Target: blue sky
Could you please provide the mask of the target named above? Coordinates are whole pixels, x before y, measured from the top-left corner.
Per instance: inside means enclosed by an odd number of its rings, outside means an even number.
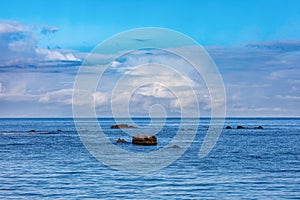
[[[145,27],[160,27],[173,29],[189,36],[205,47],[217,65],[223,77],[227,95],[227,110],[228,116],[300,116],[300,78],[300,2],[296,0],[292,1],[261,0],[245,1],[188,1],[178,0],[148,1],[144,0],[138,1],[55,1],[12,1],[1,1],[0,15],[0,117],[65,116],[72,116],[71,102],[72,90],[76,74],[82,60],[99,43],[115,34],[129,29]],[[99,101],[102,103],[109,98],[105,94]]]
[[[130,29],[140,27],[149,26],[170,28],[184,33],[195,39],[203,45],[221,45],[238,44],[255,41],[274,40],[298,39],[300,31],[298,22],[300,21],[299,4],[297,0],[291,1],[261,0],[228,2],[220,1],[207,1],[191,0],[187,1],[177,0],[171,0],[157,1],[153,0],[127,1],[87,1],[69,0],[61,1],[57,0],[49,1],[1,1],[1,19],[9,19],[18,21],[22,23],[34,25],[47,25],[57,27],[61,30],[56,34],[55,38],[58,44],[64,47],[80,48],[82,44],[92,47],[113,34]]]

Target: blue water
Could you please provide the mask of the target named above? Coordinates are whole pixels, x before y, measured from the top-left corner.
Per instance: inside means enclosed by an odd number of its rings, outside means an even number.
[[[216,145],[207,157],[199,160],[198,153],[210,121],[209,119],[200,119],[195,140],[182,157],[167,167],[160,170],[142,175],[130,174],[105,166],[91,155],[82,143],[77,133],[72,119],[0,119],[0,199],[20,198],[31,199],[84,199],[88,198],[103,199],[218,199],[291,199],[300,198],[300,119],[227,119],[224,125],[231,125],[233,129],[224,129]],[[119,147],[132,152],[143,153],[154,151],[167,145],[178,129],[181,119],[168,119],[166,124],[158,135],[158,145],[146,147],[135,146],[130,143],[120,144],[115,143],[120,136],[130,142],[131,136],[125,134],[120,130],[115,130],[108,128],[115,123],[113,119],[99,119],[100,123],[108,138]],[[141,127],[149,123],[149,119],[135,119],[134,121]],[[238,124],[249,128],[241,130],[234,129]],[[185,126],[193,125],[195,120],[190,119]],[[253,128],[260,125],[264,126],[262,130]],[[142,128],[136,129],[138,133]],[[35,129],[35,132],[28,132]],[[89,127],[87,122],[87,132]]]

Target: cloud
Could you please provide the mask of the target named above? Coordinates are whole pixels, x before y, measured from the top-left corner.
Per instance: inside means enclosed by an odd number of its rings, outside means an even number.
[[[72,97],[73,89],[61,89],[61,90],[50,92],[47,93],[43,95],[41,95],[38,101],[38,102],[45,103],[58,103],[67,104],[71,105],[72,103]]]
[[[16,21],[6,20],[0,20],[0,34],[2,35],[6,34],[10,34],[23,33],[27,31],[28,27],[23,25],[22,25]]]
[[[44,94],[40,94],[39,97],[38,101],[39,103],[50,104],[48,103],[55,104],[70,105],[74,104],[81,105],[90,105],[94,100],[95,105],[98,106],[106,104],[109,106],[108,104],[110,99],[110,97],[108,93],[100,92],[99,91],[95,92],[90,96],[85,96],[81,99],[74,99],[73,101],[73,89],[71,88],[69,89],[64,89],[48,92]]]
[[[59,29],[57,27],[43,26],[41,32],[41,34],[45,35],[50,34],[52,34],[58,32]]]
[[[286,52],[295,51],[300,51],[300,41],[298,40],[283,40],[281,41],[273,41],[259,42],[255,42],[247,44],[246,47],[256,48],[261,49],[274,50],[278,50]]]
[[[276,98],[282,99],[293,100],[300,100],[300,96],[294,96],[288,95],[284,96],[280,95],[276,95]]]
[[[300,86],[299,76],[300,72],[300,40],[296,41],[273,41],[255,42],[239,46],[231,46],[227,47],[221,46],[208,47],[206,48],[214,60],[220,71],[226,87],[227,99],[227,109],[228,115],[233,116],[300,116],[299,110],[294,108],[300,106],[299,101],[296,94],[297,90]]]
[[[38,48],[35,50],[36,55],[42,56],[44,61],[72,61],[79,62],[80,60],[80,59],[75,57],[72,53],[64,53],[57,51],[50,50]]]
[[[110,65],[112,67],[119,67],[117,66],[121,65],[121,63],[117,61],[112,61]]]
[[[20,66],[24,67],[29,66],[40,66],[45,64],[45,62],[56,62],[61,64],[65,61],[78,63],[81,60],[75,56],[72,52],[68,52],[65,50],[53,50],[45,49],[38,46],[41,35],[36,34],[34,27],[22,24],[16,21],[2,20],[0,22],[0,67],[11,67]],[[53,27],[44,26],[42,29],[42,34],[54,33],[58,31],[58,29]]]
[[[1,93],[5,92],[5,88],[3,84],[1,82],[0,85],[0,93]]]
[[[237,111],[245,113],[246,112],[256,113],[269,111],[274,112],[278,112],[283,111],[283,109],[279,107],[251,107],[238,105],[234,105],[233,108],[234,111]],[[245,114],[240,115],[242,116]]]
[[[250,70],[257,73],[261,72],[266,71],[270,72],[280,70],[293,68],[297,68],[299,66],[300,58],[300,40],[291,42],[285,41],[278,41],[257,43],[251,44],[247,44],[243,46],[233,47],[207,47],[208,51],[218,66],[220,66],[221,70],[231,70],[248,71]],[[270,48],[265,48],[266,44],[269,44]]]
[[[288,80],[292,82],[294,81],[294,82],[298,80],[299,82],[300,78],[299,76],[300,72],[300,68],[298,68],[293,69],[287,69],[277,70],[269,73],[271,74],[267,77],[267,78],[271,80],[278,80],[283,79]]]
[[[276,95],[289,96],[299,88],[299,77],[298,79],[300,58],[296,48],[270,48],[257,48],[247,44],[243,46],[233,47],[206,47],[208,51],[216,63],[223,77],[227,92],[227,105],[229,115],[236,116],[262,116],[275,114],[290,115],[300,115],[292,108],[298,104],[294,99],[293,106],[288,106],[275,98]],[[148,50],[134,51],[124,55],[111,62],[108,75],[117,79],[126,76],[130,77],[123,86],[124,90],[129,87],[138,86],[141,78],[145,83],[150,83],[157,80],[171,88],[181,97],[180,101],[167,93],[166,87],[156,85],[155,87],[150,84],[140,87],[132,97],[133,108],[141,108],[145,109],[159,101],[168,111],[179,108],[180,105],[188,105],[192,108],[195,104],[191,103],[189,98],[191,94],[184,91],[183,82],[174,74],[164,70],[149,67],[142,70],[136,70],[137,66],[147,63],[153,64],[162,63],[169,65],[174,69],[180,72],[180,75],[192,86],[198,98],[198,104],[201,111],[210,111],[212,106],[211,97],[203,82],[186,62],[176,56],[164,51],[150,49]],[[214,106],[220,106],[226,104],[226,98],[216,95],[217,97],[214,101]],[[124,105],[125,94],[119,94],[113,97],[113,101],[119,102],[120,105]],[[295,41],[290,43],[277,41],[276,44],[284,45],[299,44]],[[210,88],[218,95],[218,88]],[[113,84],[116,79],[110,79]],[[120,74],[118,77],[114,71]],[[242,105],[238,109],[236,105]],[[110,84],[108,80],[104,83]]]
[[[108,104],[110,99],[110,95],[107,93],[96,91],[98,92],[93,93],[93,95],[92,95],[96,106],[107,104]]]
[[[92,101],[97,106],[97,110],[107,111],[111,109],[111,101],[118,105],[120,109],[124,109],[124,104],[128,103],[134,113],[148,114],[149,108],[156,104],[161,104],[169,113],[178,114],[181,105],[193,112],[197,106],[191,97],[195,94],[187,87],[191,87],[198,99],[198,105],[202,114],[208,115],[212,105],[210,95],[203,80],[187,62],[177,56],[165,51],[152,49],[131,52],[113,60],[116,55],[108,54],[94,54],[92,59],[104,61],[98,65],[91,67],[91,75],[96,70],[110,63],[108,70],[104,74],[103,80],[99,85],[99,90],[76,101],[72,100],[72,87],[78,67],[81,63],[81,58],[87,55],[68,50],[43,48],[38,45],[41,37],[49,37],[57,32],[58,28],[45,26],[36,31],[33,27],[14,21],[0,21],[0,104],[4,107],[4,102],[10,102],[12,110],[17,103],[27,105],[28,102],[43,107],[55,106],[71,113],[71,104],[89,105]],[[300,87],[300,81],[299,77],[300,71],[300,41],[267,41],[263,42],[255,42],[239,46],[211,46],[206,48],[219,69],[225,84],[228,99],[217,95],[214,106],[219,106],[227,103],[228,116],[300,116],[299,109],[300,104],[298,92]],[[173,71],[157,68],[145,67],[138,70],[137,66],[148,63],[155,65],[160,63],[171,66]],[[121,82],[120,90],[111,97],[117,82],[121,77],[127,77],[126,82]],[[130,94],[127,89],[136,87],[135,92]],[[215,87],[211,89],[217,94],[219,88]],[[19,73],[14,72],[22,72],[26,78],[21,78]],[[130,102],[123,101],[130,96]],[[141,81],[149,84],[140,85]],[[180,99],[176,99],[175,93]]]

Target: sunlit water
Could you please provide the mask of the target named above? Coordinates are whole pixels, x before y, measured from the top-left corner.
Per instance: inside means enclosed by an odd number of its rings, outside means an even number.
[[[199,159],[198,154],[210,120],[205,118],[200,120],[195,140],[182,157],[167,167],[160,170],[142,175],[130,174],[109,168],[97,160],[86,150],[79,137],[72,119],[0,119],[0,199],[18,198],[37,199],[45,198],[66,199],[94,198],[99,199],[215,199],[238,199],[243,198],[258,199],[295,198],[300,197],[300,119],[227,119],[225,125],[230,125],[234,129],[224,129],[215,147],[206,158]],[[115,124],[114,119],[100,119],[100,124],[107,135],[114,144],[128,151],[146,154],[168,145],[168,143],[179,129],[180,119],[168,119],[161,132],[156,135],[158,139],[158,145],[145,147],[130,144],[131,137],[118,129],[110,129],[110,126]],[[143,127],[149,123],[149,119],[134,119],[140,128],[135,129],[136,133],[143,133]],[[194,127],[194,120],[190,119],[185,125],[188,134],[188,126]],[[125,138],[130,143],[115,143],[118,138]],[[249,128],[247,129],[235,129],[238,124]],[[265,129],[253,129],[261,124]],[[28,132],[35,129],[37,132]],[[87,132],[89,128],[87,119]],[[43,134],[48,131],[51,134]]]

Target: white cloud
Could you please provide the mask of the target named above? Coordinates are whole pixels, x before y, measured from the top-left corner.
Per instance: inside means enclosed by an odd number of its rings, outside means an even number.
[[[101,92],[98,91],[98,92],[93,93],[92,95],[96,106],[97,106],[109,103],[110,97],[107,93]]]
[[[285,110],[279,107],[262,107],[246,106],[239,104],[234,104],[233,107],[230,108],[235,111],[243,112],[241,116],[247,116],[247,112],[256,113],[257,115],[257,112],[262,113],[266,111],[268,111],[277,112]]]
[[[72,52],[68,52],[65,50],[54,50],[44,49],[38,46],[41,35],[39,35],[35,32],[35,28],[20,23],[15,21],[0,21],[0,53],[1,51],[0,60],[0,67],[21,66],[37,66],[44,65],[45,62],[62,61],[73,61],[77,62],[81,60],[75,56]],[[55,33],[59,29],[52,27],[43,27],[42,30],[43,33]]]
[[[106,93],[102,92],[95,92],[93,93],[89,96],[85,96],[86,92],[82,91],[82,98],[78,99],[73,99],[73,89],[60,89],[62,90],[51,91],[53,92],[48,92],[44,94],[40,94],[39,97],[38,102],[46,104],[52,103],[51,104],[56,103],[54,104],[70,105],[74,104],[79,105],[90,105],[94,102],[96,106],[103,105],[109,103],[110,96]]]
[[[6,20],[0,20],[0,34],[6,34],[19,33],[27,31],[27,27],[23,25],[22,25],[16,21]]]
[[[38,102],[45,103],[56,103],[69,104],[71,105],[72,103],[72,99],[73,89],[61,89],[61,90],[50,92],[49,92],[45,94],[41,95],[38,101]]]
[[[63,54],[63,53],[58,51],[52,50],[43,49],[39,48],[36,48],[35,51],[37,55],[42,57],[45,61],[80,61],[80,59],[75,57],[72,53]]]
[[[295,80],[299,80],[300,69],[281,69],[283,70],[279,70],[271,72],[269,76],[267,78],[271,80],[288,79],[290,80],[288,81]]]
[[[112,61],[110,65],[112,67],[116,67],[120,65],[121,63],[117,61]]]
[[[5,87],[1,82],[0,84],[0,93],[6,92],[5,91]]]
[[[276,98],[282,99],[293,100],[300,100],[300,96],[296,96],[286,95],[284,96],[280,95],[276,95]]]
[[[211,96],[205,87],[205,83],[186,62],[176,56],[157,50],[151,50],[135,51],[131,54],[127,54],[115,60],[115,55],[107,54],[91,54],[91,60],[104,61],[98,64],[103,67],[110,63],[110,72],[104,82],[104,89],[83,97],[76,102],[72,100],[72,83],[65,85],[65,78],[70,82],[74,81],[74,69],[71,76],[62,73],[58,73],[50,79],[44,80],[47,74],[41,78],[41,74],[34,74],[25,66],[47,66],[50,71],[67,70],[66,66],[61,69],[60,65],[79,62],[78,53],[66,50],[48,49],[38,46],[41,37],[49,37],[59,30],[55,27],[43,27],[33,32],[32,27],[11,21],[0,21],[0,76],[0,100],[12,102],[26,102],[31,101],[43,106],[52,104],[65,106],[71,109],[71,103],[88,105],[93,101],[99,108],[109,110],[111,95],[116,80],[123,76],[128,76],[127,80],[121,84],[120,91],[113,96],[112,101],[117,103],[123,109],[126,97],[131,96],[130,102],[136,111],[148,111],[150,106],[159,103],[168,111],[179,112],[180,105],[187,107],[192,111],[196,105],[192,98],[193,90],[198,98],[198,104],[201,110],[208,111],[212,108]],[[299,88],[299,65],[300,61],[299,50],[300,41],[273,41],[275,42],[258,43],[235,47],[206,47],[221,72],[227,91],[227,106],[230,116],[262,116],[276,114],[300,116],[299,111],[299,96],[297,92]],[[135,66],[146,63],[161,63],[170,65],[179,72],[149,67],[142,70],[136,70]],[[26,79],[20,79],[19,74],[10,69],[16,65],[26,72],[26,76],[33,75]],[[217,95],[213,106],[219,106],[224,104],[226,99]],[[128,92],[127,88],[140,86],[133,95]],[[100,67],[95,65],[88,73],[93,73]],[[218,95],[218,88],[212,88],[214,93]],[[177,100],[170,90],[181,98]],[[142,81],[150,84],[141,86]],[[37,35],[37,32],[45,35]],[[190,85],[192,90],[187,89]],[[155,81],[161,84],[154,84]],[[87,55],[82,53],[82,57]]]

